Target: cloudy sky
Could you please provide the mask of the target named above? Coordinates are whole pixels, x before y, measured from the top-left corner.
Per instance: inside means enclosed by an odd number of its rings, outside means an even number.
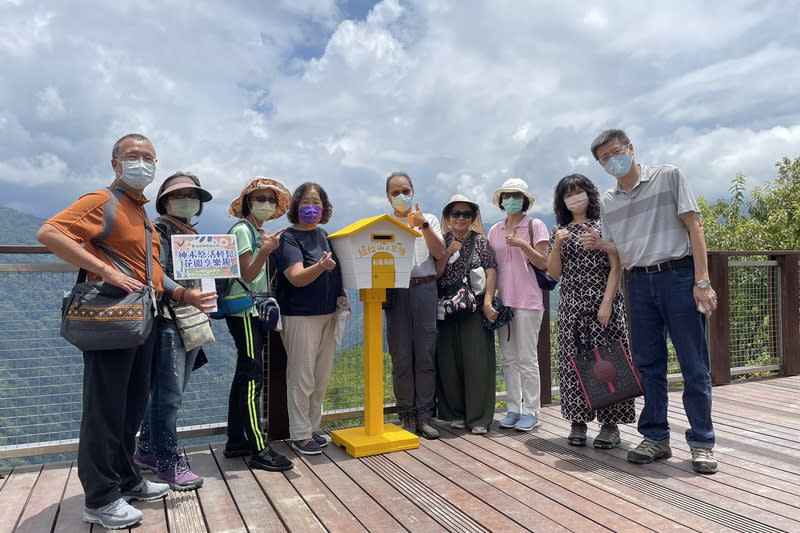
[[[158,153],[157,182],[145,191],[152,195],[162,179],[178,169],[194,171],[215,197],[200,221],[200,230],[211,233],[227,230],[226,207],[250,176],[263,175],[282,180],[291,189],[308,179],[324,185],[337,211],[329,230],[388,209],[383,182],[390,171],[405,170],[413,177],[422,209],[438,213],[451,194],[461,192],[481,203],[485,221],[502,215],[488,200],[507,177],[524,177],[538,200],[533,211],[544,218],[551,212],[553,186],[561,176],[579,171],[605,190],[613,181],[592,159],[587,146],[603,128],[626,128],[643,163],[672,163],[683,169],[699,196],[726,197],[731,178],[741,170],[752,185],[774,178],[777,159],[800,156],[800,45],[797,2],[721,0],[663,2],[476,0],[230,0],[0,1],[0,204],[46,218],[83,193],[111,182],[110,151],[114,141],[127,132],[142,132],[153,141]]]

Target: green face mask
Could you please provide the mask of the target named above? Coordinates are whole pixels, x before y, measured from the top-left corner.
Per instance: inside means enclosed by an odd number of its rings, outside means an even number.
[[[523,206],[523,199],[515,198],[506,198],[502,200],[501,204],[504,210],[508,214],[513,214],[517,213],[521,211]]]

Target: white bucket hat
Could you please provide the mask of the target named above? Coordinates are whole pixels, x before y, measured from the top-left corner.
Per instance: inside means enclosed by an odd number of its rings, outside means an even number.
[[[510,178],[503,183],[502,187],[495,191],[492,198],[492,203],[498,207],[500,207],[500,197],[502,193],[516,193],[514,192],[522,193],[528,200],[528,208],[532,207],[536,198],[528,193],[528,186],[526,182],[519,178]]]
[[[473,230],[480,234],[484,234],[483,224],[481,218],[479,205],[465,196],[460,194],[455,194],[450,199],[443,209],[441,221],[441,226],[442,234],[448,233],[452,229],[449,223],[449,219],[448,215],[452,209],[453,204],[458,203],[465,203],[471,205],[475,214],[473,221],[469,229]]]

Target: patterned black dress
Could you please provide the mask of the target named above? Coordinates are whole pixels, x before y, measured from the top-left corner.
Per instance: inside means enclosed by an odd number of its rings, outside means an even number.
[[[583,329],[582,339],[596,345],[603,343],[606,338],[613,340],[621,339],[630,354],[622,291],[618,290],[612,305],[612,313],[606,332],[596,317],[605,291],[610,268],[607,254],[599,250],[585,250],[579,237],[584,231],[579,224],[568,224],[570,235],[561,246],[562,271],[557,323],[558,353],[558,367],[562,417],[573,422],[589,422],[597,418],[599,423],[631,423],[635,421],[634,400],[628,400],[598,411],[591,411],[585,401],[575,372],[568,357],[575,352],[575,331]],[[600,232],[601,226],[599,220],[590,220],[586,225]],[[550,236],[550,249],[553,245],[555,232]]]

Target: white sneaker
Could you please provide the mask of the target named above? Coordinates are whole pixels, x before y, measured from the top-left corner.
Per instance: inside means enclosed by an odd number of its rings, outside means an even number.
[[[141,482],[131,489],[122,493],[122,498],[129,502],[133,500],[148,501],[155,500],[163,497],[169,492],[170,488],[169,484],[152,482],[143,478]]]
[[[83,520],[88,523],[95,524],[100,524],[103,528],[115,530],[127,528],[139,522],[142,517],[142,513],[133,507],[127,502],[122,497],[110,503],[95,509],[85,508],[83,515]]]

